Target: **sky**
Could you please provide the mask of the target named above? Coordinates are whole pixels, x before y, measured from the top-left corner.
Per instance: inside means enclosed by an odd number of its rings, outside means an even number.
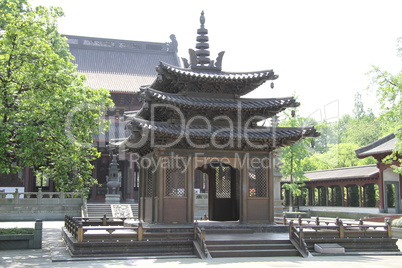
[[[211,59],[215,59],[220,51],[225,51],[222,66],[222,71],[233,72],[245,72],[272,69],[279,76],[273,89],[266,83],[245,97],[263,98],[296,96],[301,104],[299,114],[304,117],[312,117],[319,121],[326,120],[331,121],[345,114],[351,114],[356,92],[361,92],[366,108],[378,109],[375,93],[366,90],[370,83],[370,78],[367,74],[374,65],[391,72],[396,73],[402,70],[402,61],[397,55],[396,45],[398,37],[402,37],[402,1],[396,0],[252,0],[245,1],[229,0],[202,0],[198,1],[180,0],[158,0],[148,1],[126,0],[30,0],[32,5],[58,6],[63,8],[65,15],[59,21],[59,32],[64,34],[127,40],[161,42],[170,42],[169,34],[175,34],[178,42],[179,56],[188,58],[188,48],[195,49],[197,30],[200,26],[199,18],[201,11],[205,11],[205,26],[208,30]]]

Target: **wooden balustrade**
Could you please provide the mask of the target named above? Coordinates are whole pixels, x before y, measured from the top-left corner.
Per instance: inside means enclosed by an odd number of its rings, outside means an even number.
[[[170,240],[194,240],[194,228],[192,227],[144,227],[141,221],[137,221],[130,226],[124,226],[127,219],[136,219],[131,217],[107,217],[105,216],[101,218],[95,217],[75,217],[65,216],[65,229],[79,242],[102,241],[135,241],[133,240],[140,241],[161,240],[165,239]],[[205,241],[205,232],[203,235]]]

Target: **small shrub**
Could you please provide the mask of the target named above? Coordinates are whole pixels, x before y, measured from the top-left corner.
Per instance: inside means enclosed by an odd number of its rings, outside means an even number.
[[[34,229],[32,228],[6,228],[4,229],[0,229],[0,235],[4,235],[21,234],[32,234],[34,233]]]
[[[392,228],[393,227],[397,227],[402,228],[402,217],[398,219],[394,219],[391,223]]]

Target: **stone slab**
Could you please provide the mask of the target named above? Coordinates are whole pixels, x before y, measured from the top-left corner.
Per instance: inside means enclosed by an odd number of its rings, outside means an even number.
[[[133,217],[132,209],[130,204],[111,204],[111,208],[113,217]]]
[[[314,244],[314,250],[319,253],[328,254],[344,254],[345,252],[345,248],[335,243],[328,243],[326,244]]]

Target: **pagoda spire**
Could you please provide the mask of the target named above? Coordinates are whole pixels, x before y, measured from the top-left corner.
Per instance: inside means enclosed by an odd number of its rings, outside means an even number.
[[[196,50],[197,48],[196,53],[198,61],[198,64],[202,65],[202,66],[210,64],[210,60],[209,55],[210,57],[209,46],[209,42],[208,44],[209,39],[207,35],[209,30],[205,28],[204,23],[205,25],[205,20],[204,11],[201,12],[200,21],[200,27],[197,31],[198,37],[197,35],[196,41],[197,39]]]
[[[217,57],[215,62],[208,57],[210,56],[209,45],[208,29],[205,28],[205,20],[204,11],[202,11],[200,18],[200,27],[197,31],[198,35],[196,39],[197,43],[196,44],[196,51],[192,49],[189,49],[190,63],[186,58],[182,58],[185,68],[191,67],[191,69],[196,70],[206,70],[210,71],[217,72],[221,71],[222,61],[223,56],[225,51],[220,52]]]

